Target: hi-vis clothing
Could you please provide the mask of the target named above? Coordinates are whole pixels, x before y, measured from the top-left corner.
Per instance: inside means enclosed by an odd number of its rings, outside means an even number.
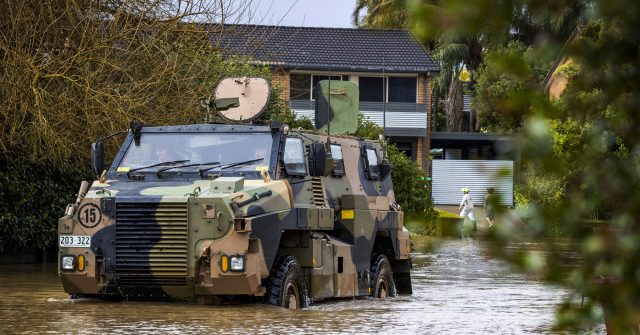
[[[460,212],[460,216],[464,218],[464,217],[468,215],[470,220],[474,221],[475,220],[474,211],[473,212],[474,206],[473,201],[470,194],[468,193],[463,195],[462,201],[459,207],[463,207],[462,211]]]

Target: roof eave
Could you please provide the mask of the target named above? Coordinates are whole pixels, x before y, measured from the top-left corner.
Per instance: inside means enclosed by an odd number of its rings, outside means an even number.
[[[359,67],[340,65],[332,65],[300,64],[292,64],[273,62],[270,63],[264,62],[271,67],[275,67],[290,70],[331,71],[354,72],[359,72],[382,73],[383,69],[379,67]],[[439,69],[433,70],[434,69],[398,68],[385,68],[383,72],[394,73],[403,73],[426,74],[428,75],[439,72]]]
[[[547,73],[543,81],[541,86],[543,87],[544,92],[548,92],[549,87],[553,76],[556,70],[561,64],[565,62],[568,57],[567,50],[569,46],[582,32],[582,26],[578,25],[574,30],[563,46],[551,69]]]

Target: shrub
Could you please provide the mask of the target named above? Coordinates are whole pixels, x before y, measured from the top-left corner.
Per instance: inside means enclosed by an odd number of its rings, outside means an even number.
[[[431,183],[416,164],[402,152],[393,145],[389,143],[388,148],[389,160],[393,166],[391,174],[394,185],[396,200],[401,206],[406,215],[419,215],[427,219],[435,219],[437,215],[434,209],[431,194]]]
[[[0,252],[11,251],[27,246],[45,250],[56,238],[57,219],[62,215],[67,204],[72,202],[82,179],[90,180],[90,172],[71,164],[67,168],[59,169],[44,165],[28,164],[9,167],[3,163],[0,173]]]

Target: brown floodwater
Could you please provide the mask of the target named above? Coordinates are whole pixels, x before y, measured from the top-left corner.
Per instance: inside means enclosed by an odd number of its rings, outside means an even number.
[[[153,302],[108,302],[84,299],[70,300],[61,288],[55,264],[0,265],[0,333],[67,334],[193,334],[216,333],[235,334],[324,333],[462,334],[550,334],[554,319],[555,305],[569,294],[565,289],[544,284],[530,277],[512,273],[504,262],[486,257],[486,242],[474,240],[443,240],[435,251],[427,248],[428,240],[422,239],[414,242],[417,250],[413,255],[414,265],[412,276],[414,294],[384,300],[354,299],[317,303],[302,311],[292,311],[265,305],[253,304],[230,306],[203,306],[185,303]],[[588,331],[597,334],[604,334],[604,325]],[[523,249],[535,249],[538,244],[529,242]]]

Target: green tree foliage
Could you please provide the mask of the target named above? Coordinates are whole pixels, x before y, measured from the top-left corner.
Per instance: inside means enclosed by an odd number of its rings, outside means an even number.
[[[61,169],[50,166],[37,165],[24,165],[5,170],[0,170],[0,252],[11,251],[27,246],[36,249],[45,249],[55,241],[57,234],[57,220],[64,212],[66,206],[73,201],[73,197],[78,191],[81,179],[90,179],[90,174],[84,165],[74,166],[70,164],[67,168]]]
[[[524,121],[530,112],[526,99],[520,100],[516,98],[525,95],[527,91],[537,89],[551,66],[552,59],[530,46],[525,46],[522,42],[513,41],[504,47],[500,47],[488,52],[485,60],[476,73],[476,82],[474,86],[474,96],[472,100],[472,105],[476,113],[483,132],[517,132],[523,127]],[[525,103],[517,103],[521,101]]]
[[[383,133],[383,128],[366,118],[363,113],[359,113],[358,118],[358,127],[354,135],[361,138],[374,140],[378,140]]]
[[[475,1],[454,0],[450,1],[424,0],[411,0],[406,3],[412,14],[409,18],[413,33],[426,43],[433,43],[434,56],[441,63],[441,73],[436,77],[435,86],[439,88],[441,94],[447,91],[445,111],[447,122],[447,131],[462,131],[462,88],[459,81],[459,74],[465,68],[470,75],[472,85],[477,79],[483,63],[485,73],[488,64],[498,65],[494,71],[499,74],[500,68],[495,59],[485,62],[488,53],[504,51],[510,42],[517,41],[523,45],[544,44],[551,48],[556,47],[554,43],[564,42],[578,22],[583,22],[590,12],[590,0],[573,0],[555,4],[553,8],[558,16],[540,12],[543,8],[525,2]],[[478,125],[487,129],[493,128],[494,124],[485,125],[482,121],[494,121],[490,118],[478,119]],[[531,69],[537,71],[537,65]],[[494,24],[500,22],[506,24]]]
[[[358,27],[385,29],[401,29],[407,27],[408,17],[408,13],[406,9],[406,0],[357,0],[355,9],[352,14],[352,20],[354,25]]]
[[[266,123],[272,121],[277,121],[290,126],[290,128],[300,128],[309,130],[314,129],[314,126],[310,119],[306,117],[297,117],[293,111],[290,108],[286,101],[279,99],[281,91],[281,87],[273,86],[269,97],[271,97],[264,113],[259,117],[261,122]]]
[[[437,215],[433,206],[433,200],[431,196],[431,183],[416,164],[402,152],[396,148],[393,144],[388,144],[388,150],[389,160],[393,166],[391,174],[394,185],[396,200],[401,205],[403,210],[407,216],[412,216],[427,220],[435,219]]]
[[[484,60],[486,49],[503,40],[499,39],[505,35],[500,31],[494,31],[491,18],[487,17],[484,22],[473,22],[474,26],[478,30],[464,29],[452,22],[447,21],[448,13],[453,8],[468,8],[468,10],[480,10],[484,12],[491,10],[482,6],[475,6],[462,1],[454,1],[448,2],[428,0],[424,1],[408,1],[412,13],[410,20],[413,33],[422,40],[433,44],[433,55],[440,64],[441,70],[434,83],[438,94],[446,94],[445,114],[447,131],[463,131],[463,88],[459,78],[462,71],[466,70],[470,76],[471,82],[475,81],[477,71]],[[493,15],[504,15],[494,11]]]
[[[503,81],[492,88],[484,87],[494,92],[481,92],[482,96],[477,98],[478,104],[484,104],[483,116],[477,122],[485,130],[499,130],[511,124],[517,129],[522,126],[522,115],[524,111],[510,115],[508,124],[499,124],[502,120],[488,109],[498,96],[515,83],[513,79],[501,78],[500,64],[495,64],[495,56],[485,64],[487,53],[509,51],[514,46],[506,46],[510,42],[516,42],[521,46],[530,46],[536,44],[546,45],[552,48],[559,43],[564,43],[578,23],[586,21],[592,14],[592,2],[585,0],[571,0],[553,4],[553,14],[544,11],[544,6],[532,6],[526,2],[474,1],[456,0],[450,1],[430,0],[358,0],[352,14],[354,25],[365,28],[398,29],[412,27],[412,32],[420,38],[440,64],[442,70],[435,78],[435,93],[445,98],[444,115],[446,122],[441,122],[437,125],[445,125],[438,130],[462,131],[463,88],[458,76],[465,68],[473,84],[484,75],[484,84],[491,86],[494,80]],[[528,58],[531,74],[526,81],[534,82],[539,73],[541,62],[547,58]],[[495,25],[496,21],[509,23],[505,25]]]
[[[43,0],[39,1],[2,1],[0,5],[0,115],[0,251],[27,246],[46,249],[54,239],[57,221],[67,204],[73,201],[81,180],[90,178],[87,172],[90,142],[114,132],[127,129],[130,119],[153,125],[199,123],[204,117],[198,106],[200,98],[211,96],[218,82],[226,76],[270,76],[267,66],[254,66],[245,59],[223,59],[209,37],[221,33],[218,24],[204,25],[194,21],[220,22],[227,10],[239,12],[226,1],[143,1],[92,0],[66,1]],[[293,114],[276,100],[269,107],[269,113],[283,118]],[[118,145],[118,139],[107,143],[108,156],[112,156]]]
[[[0,154],[7,163],[42,162],[63,166],[68,159],[86,161],[89,141],[125,128],[131,119],[154,125],[190,123],[195,118],[200,119],[199,98],[211,95],[220,79],[232,75],[268,75],[268,68],[248,65],[244,60],[224,61],[209,37],[219,31],[219,26],[198,24],[194,20],[210,19],[212,23],[224,15],[224,3],[195,0],[177,2],[166,0],[149,2],[141,0],[121,1],[113,0],[99,1],[95,0],[65,1],[44,0],[40,1],[3,1],[0,7],[0,20],[3,24],[0,36],[0,126]]]
[[[432,51],[433,55],[440,64],[441,70],[435,79],[436,90],[437,94],[447,94],[447,103],[445,107],[446,127],[448,131],[462,131],[462,86],[457,77],[465,66],[475,70],[482,60],[482,48],[476,39],[457,40],[449,34],[435,33],[422,41]],[[358,1],[352,15],[354,24],[359,27],[364,28],[391,29],[406,29],[412,25],[411,17],[408,13],[407,6],[411,5],[405,0],[390,0],[383,1],[376,0],[372,1]],[[436,12],[439,8],[436,1],[430,1],[429,9]],[[420,24],[420,20],[412,24]]]
[[[569,201],[569,190],[573,188],[580,188],[580,175],[583,171],[580,165],[580,156],[585,150],[587,135],[590,130],[590,124],[579,122],[570,118],[560,120],[533,120],[532,123],[539,123],[537,127],[531,126],[526,130],[530,131],[534,128],[538,128],[539,135],[548,138],[544,142],[548,151],[549,159],[543,160],[525,159],[516,193],[516,206],[522,209],[548,210],[552,209],[559,210]],[[572,232],[564,228],[562,222],[558,220],[553,220],[544,225],[538,225],[537,229],[542,230],[544,235],[551,237],[566,237]],[[590,219],[597,219],[601,212],[594,212]]]
[[[528,230],[515,235],[506,230],[498,230],[494,236],[494,252],[511,261],[522,269],[539,275],[546,280],[565,285],[574,291],[558,308],[557,325],[575,332],[602,320],[598,305],[602,307],[609,331],[618,334],[637,333],[640,322],[640,282],[637,277],[640,272],[640,174],[640,135],[634,127],[639,123],[638,100],[640,89],[638,50],[640,35],[635,27],[640,11],[640,2],[625,0],[599,0],[588,3],[593,8],[594,20],[581,30],[579,36],[564,50],[579,68],[561,98],[561,103],[553,103],[537,89],[527,88],[518,96],[510,97],[514,106],[529,106],[532,115],[525,124],[521,151],[525,163],[540,176],[553,177],[548,188],[553,191],[560,182],[561,193],[554,200],[545,203],[533,196],[529,199]],[[490,17],[495,30],[509,30],[514,14],[504,9],[508,4],[492,3],[492,11],[501,15],[472,10],[477,6],[487,6],[486,1],[471,1],[466,8],[451,7],[442,21],[453,22],[454,30],[471,33],[479,31],[477,24]],[[534,252],[513,254],[508,245],[523,236],[527,238],[545,233],[552,225],[560,225],[565,232],[576,237],[579,262],[555,252],[564,246],[554,239],[547,239],[549,253]],[[566,14],[567,4],[549,1],[521,1],[535,20],[560,19]],[[597,230],[586,224],[594,218],[606,219]],[[520,69],[516,66],[504,68],[511,75],[517,76]],[[518,62],[526,64],[523,53]],[[584,304],[579,303],[584,295]]]

